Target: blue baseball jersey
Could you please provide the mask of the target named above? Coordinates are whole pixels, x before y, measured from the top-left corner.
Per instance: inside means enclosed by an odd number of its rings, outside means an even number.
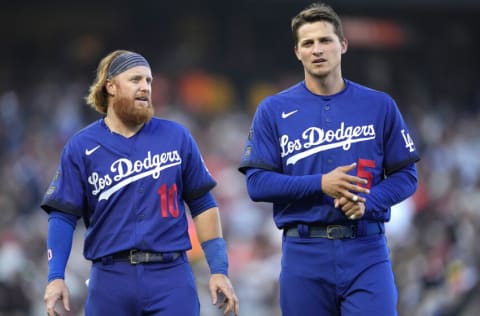
[[[260,103],[255,114],[240,164],[240,171],[244,172],[249,168],[258,168],[294,176],[298,176],[328,173],[337,167],[357,162],[357,168],[351,173],[368,180],[368,187],[374,186],[387,176],[399,169],[418,161],[419,157],[404,120],[394,100],[388,94],[371,89],[345,79],[346,88],[334,95],[324,96],[314,94],[307,89],[303,81],[275,95],[268,97]],[[281,203],[273,203],[275,224],[280,228],[295,223],[340,223],[346,221],[346,217],[339,210],[334,208],[333,199],[324,193],[307,198]],[[390,216],[390,210],[385,210],[382,220],[387,221]]]
[[[90,261],[122,250],[135,249],[162,252],[187,250],[191,248],[184,202],[194,199],[210,191],[216,184],[204,163],[196,143],[186,128],[175,122],[154,117],[136,134],[130,138],[111,132],[102,119],[91,124],[74,135],[65,145],[57,172],[46,193],[41,207],[47,211],[58,210],[84,218],[86,233],[84,247],[84,256]]]

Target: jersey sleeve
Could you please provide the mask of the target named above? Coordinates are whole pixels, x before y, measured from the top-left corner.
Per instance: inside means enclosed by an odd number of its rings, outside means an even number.
[[[387,175],[388,175],[404,167],[420,160],[420,158],[407,126],[394,100],[389,97],[389,105],[386,114],[384,138],[385,158],[384,167]]]
[[[185,201],[192,200],[206,193],[215,187],[216,182],[207,167],[202,157],[197,144],[191,135],[187,132],[186,138],[185,151],[186,163],[184,166],[183,175],[184,191],[183,196]]]
[[[240,172],[245,173],[248,168],[256,168],[274,171],[281,171],[281,165],[277,131],[273,117],[268,111],[268,104],[272,99],[267,99],[259,105],[252,121],[248,136],[241,159],[239,169]]]
[[[80,161],[81,155],[77,154],[70,141],[64,148],[60,158],[60,162],[55,175],[48,188],[44,196],[41,206],[48,213],[53,210],[57,210],[81,217],[85,201],[84,187],[81,180],[85,177],[82,176],[82,165]]]

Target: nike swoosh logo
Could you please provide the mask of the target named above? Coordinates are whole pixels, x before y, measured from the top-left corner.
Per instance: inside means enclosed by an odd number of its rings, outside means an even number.
[[[91,149],[87,149],[85,150],[85,154],[86,156],[90,156],[92,154],[99,148],[100,148],[100,145],[97,145],[97,146]]]
[[[299,111],[297,110],[292,111],[287,113],[283,112],[281,114],[282,119],[285,119],[294,114]]]

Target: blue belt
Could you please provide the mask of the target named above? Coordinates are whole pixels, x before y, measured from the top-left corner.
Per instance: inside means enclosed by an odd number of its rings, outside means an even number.
[[[316,238],[339,239],[351,239],[359,237],[384,233],[384,227],[383,223],[367,223],[365,231],[360,233],[356,224],[342,225],[330,224],[332,225],[308,225],[300,224],[296,226],[288,227],[284,229],[284,235],[291,237],[309,237]]]

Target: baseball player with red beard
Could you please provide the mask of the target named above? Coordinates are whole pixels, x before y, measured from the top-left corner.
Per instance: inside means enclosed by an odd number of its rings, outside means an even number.
[[[390,219],[390,207],[413,194],[417,185],[416,162],[420,159],[395,101],[388,95],[342,78],[341,57],[347,50],[347,41],[344,36],[340,19],[331,7],[325,4],[315,3],[303,10],[293,18],[291,23],[295,55],[303,65],[305,80],[277,94],[268,97],[257,107],[239,169],[246,174],[247,188],[253,201],[273,202],[273,214],[276,226],[284,232],[280,281],[280,301],[283,316],[349,316],[396,315],[397,293],[383,224]]]
[[[239,303],[228,276],[228,259],[216,202],[210,191],[216,183],[206,168],[196,143],[186,128],[174,122],[154,117],[151,101],[151,88],[152,76],[150,66],[144,57],[134,52],[119,50],[109,54],[99,63],[96,79],[90,88],[87,103],[106,116],[91,124],[74,135],[64,147],[57,172],[46,193],[41,206],[49,214],[47,243],[49,274],[44,298],[48,316],[56,316],[55,304],[61,299],[66,310],[70,309],[69,292],[64,280],[66,266],[72,245],[73,233],[78,219],[82,218],[86,226],[84,245],[84,257],[92,262],[85,311],[87,316],[102,315],[130,316],[137,315],[200,315],[200,306],[195,281],[185,252],[191,247],[188,231],[185,202],[189,208],[211,272],[209,287],[213,304],[218,304],[224,313],[238,315]]]

